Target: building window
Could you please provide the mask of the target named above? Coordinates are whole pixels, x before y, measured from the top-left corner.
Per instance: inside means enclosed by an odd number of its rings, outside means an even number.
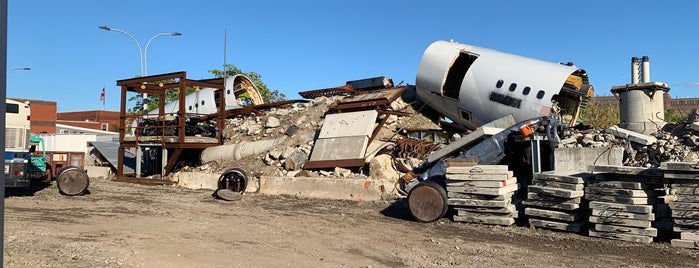
[[[516,89],[517,85],[516,83],[512,83],[509,88],[510,93],[511,92],[514,92]]]
[[[524,88],[522,94],[524,95],[528,95],[530,93],[531,89],[531,88],[527,86],[527,87]]]
[[[544,97],[545,93],[543,90],[542,90],[538,91],[538,92],[536,96],[537,99],[542,99]]]
[[[101,123],[101,130],[104,131],[108,131],[108,123]]]
[[[500,80],[498,80],[496,84],[496,88],[501,88],[503,86],[504,82],[502,79]]]

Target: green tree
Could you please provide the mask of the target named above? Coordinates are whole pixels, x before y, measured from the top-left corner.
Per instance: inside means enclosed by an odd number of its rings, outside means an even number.
[[[674,123],[678,123],[683,122],[687,120],[687,117],[683,116],[675,111],[675,109],[671,108],[665,111],[665,121],[667,122]]]
[[[611,126],[619,124],[620,120],[620,113],[618,107],[614,106],[601,107],[600,102],[593,99],[588,105],[587,109],[582,113],[581,117],[583,121],[583,124],[594,128],[601,129],[607,128]]]
[[[257,73],[253,72],[244,72],[233,64],[224,64],[224,71],[216,69],[210,70],[209,69],[209,73],[213,74],[215,77],[220,78],[226,76],[232,76],[242,74],[246,76],[251,79],[261,96],[265,103],[275,102],[285,100],[286,96],[282,93],[277,90],[273,90],[269,89],[267,85],[261,80],[261,75]],[[241,96],[245,102],[246,94],[244,94]]]

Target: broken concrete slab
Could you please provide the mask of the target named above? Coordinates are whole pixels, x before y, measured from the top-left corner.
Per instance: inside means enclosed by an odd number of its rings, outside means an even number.
[[[485,127],[481,127],[468,134],[460,139],[453,142],[441,149],[433,152],[427,157],[426,162],[432,163],[437,161],[460,150],[466,146],[482,140],[486,138],[496,134],[504,130],[500,128]]]
[[[629,140],[629,141],[643,145],[650,145],[657,142],[657,139],[654,137],[636,132],[621,128],[617,126],[613,126],[606,129],[605,132],[615,135],[617,137]]]
[[[369,137],[365,136],[352,136],[350,137],[344,137],[321,139],[316,140],[316,141],[311,154],[310,161],[338,160],[349,159],[355,159],[364,158]]]
[[[557,172],[582,172],[591,171],[588,166],[597,165],[615,165],[622,166],[624,158],[624,148],[616,146],[612,147],[590,148],[554,148],[554,167]]]
[[[449,187],[446,191],[457,192],[474,194],[487,195],[491,195],[495,196],[513,192],[520,188],[518,183],[498,188],[471,187]]]
[[[373,132],[378,114],[377,110],[370,110],[365,111],[331,114],[325,116],[325,120],[318,137],[319,139],[358,136],[371,136]]]
[[[260,179],[259,193],[271,195],[289,195],[307,198],[337,199],[344,200],[364,201],[381,200],[383,194],[392,192],[394,189],[394,182],[365,179],[327,178],[297,177],[278,177],[262,176]]]

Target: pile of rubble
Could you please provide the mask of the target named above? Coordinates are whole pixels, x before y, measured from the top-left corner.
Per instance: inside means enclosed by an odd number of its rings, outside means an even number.
[[[597,129],[579,130],[572,129],[565,132],[561,140],[560,147],[567,148],[602,148],[621,147],[625,149],[624,166],[649,167],[659,167],[662,162],[694,162],[699,161],[699,154],[696,153],[699,146],[699,129],[696,130],[684,125],[668,125],[663,130],[659,131],[652,135],[645,135],[624,130],[617,127],[612,127],[602,130]]]

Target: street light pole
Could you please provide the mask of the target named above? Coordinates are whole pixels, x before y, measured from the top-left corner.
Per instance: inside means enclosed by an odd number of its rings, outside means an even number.
[[[127,32],[119,29],[113,28],[106,26],[99,26],[98,28],[103,30],[119,32],[124,34],[131,38],[137,46],[139,51],[139,55],[141,72],[141,77],[146,76],[146,54],[148,47],[153,40],[158,37],[163,36],[169,35],[174,36],[178,36],[183,35],[178,32],[168,33],[164,33],[158,34],[154,36],[148,41],[144,51],[137,40],[134,36]],[[146,102],[147,97],[147,93],[142,93],[143,103],[143,110],[144,114],[147,111],[148,105]]]
[[[178,32],[174,32],[172,33],[161,33],[154,36],[148,41],[144,49],[143,58],[143,70],[144,74],[147,74],[147,51],[149,46],[153,40],[157,38],[157,37],[170,35],[171,36],[181,36],[182,34]]]
[[[14,68],[7,71],[8,76],[11,72],[18,70],[31,70],[31,68],[27,67],[21,67],[17,68]]]

